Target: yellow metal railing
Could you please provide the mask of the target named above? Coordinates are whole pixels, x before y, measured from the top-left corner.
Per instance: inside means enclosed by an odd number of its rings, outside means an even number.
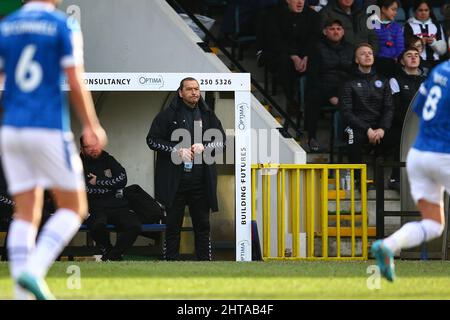
[[[264,260],[298,260],[302,259],[367,260],[368,252],[367,179],[366,165],[349,165],[345,164],[327,165],[318,164],[312,165],[294,165],[261,164],[252,166],[252,220],[262,222],[263,246],[262,251]],[[355,171],[360,171],[360,189],[356,191],[355,180]],[[276,240],[276,255],[271,254],[272,240]],[[334,204],[336,208],[335,212],[329,212],[329,203]],[[343,201],[347,202],[348,210],[342,210]],[[343,180],[344,173],[350,172],[350,177]],[[302,243],[301,234],[306,235],[306,243]],[[350,249],[343,253],[343,244],[344,240],[347,250],[350,245]],[[288,237],[292,239],[290,244],[286,241]],[[276,212],[276,217],[272,217],[272,211]],[[341,181],[347,185],[344,190]],[[358,212],[355,205],[360,204]],[[336,244],[330,248],[330,242]]]

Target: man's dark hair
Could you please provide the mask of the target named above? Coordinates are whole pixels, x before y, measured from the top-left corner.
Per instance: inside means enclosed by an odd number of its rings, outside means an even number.
[[[196,79],[192,77],[187,77],[183,79],[180,82],[179,90],[182,90],[184,86],[184,82],[187,81],[196,81],[198,83],[197,79]]]
[[[398,60],[399,62],[402,58],[403,60],[404,55],[409,51],[415,51],[420,54],[419,50],[417,48],[413,47],[409,47],[407,48],[399,55]]]

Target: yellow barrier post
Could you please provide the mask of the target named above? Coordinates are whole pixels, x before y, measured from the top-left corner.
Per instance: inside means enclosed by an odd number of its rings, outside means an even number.
[[[257,168],[253,168],[251,169],[252,174],[251,178],[252,188],[251,192],[252,210],[252,220],[255,221],[256,221],[257,216],[256,213],[256,180]]]
[[[277,175],[277,250],[278,248],[277,253],[278,257],[284,257],[284,231],[282,219],[283,219],[282,200],[284,194],[282,191],[282,174],[281,170],[278,170]]]
[[[340,256],[341,243],[340,226],[340,169],[336,169],[336,175],[335,173],[336,179],[336,183],[335,181],[336,189],[336,238],[336,251],[338,259]]]
[[[270,251],[268,251],[270,244],[268,240],[268,234],[267,230],[268,230],[267,224],[270,222],[268,222],[267,213],[267,192],[266,187],[267,189],[266,179],[267,179],[263,171],[262,173],[262,198],[263,206],[262,204],[263,222],[263,239],[264,247],[263,254],[264,258],[269,257],[270,257]]]
[[[362,228],[362,253],[363,259],[368,259],[368,228],[367,201],[367,171],[366,166],[363,166],[361,170],[361,178],[360,176],[361,182],[361,208],[362,222],[361,220]]]
[[[322,210],[321,214],[322,226],[322,258],[328,258],[328,168],[323,168],[322,171],[322,193],[321,206]]]
[[[285,196],[284,198],[285,190],[285,176],[286,172],[283,168],[281,171],[281,220],[280,218],[281,226],[281,230],[282,234],[281,241],[282,257],[285,257]]]
[[[296,169],[295,172],[295,193],[296,197],[294,198],[295,204],[295,210],[294,215],[295,219],[293,219],[293,226],[292,230],[293,234],[293,257],[298,258],[300,255],[300,247],[299,235],[300,215],[300,203],[299,199],[300,191],[300,169]]]
[[[355,257],[356,244],[355,235],[355,196],[354,173],[354,169],[351,169],[351,186],[350,190],[351,194],[351,241],[351,257]]]
[[[310,212],[310,231],[309,242],[310,246],[309,250],[312,257],[314,256],[314,249],[315,227],[315,199],[316,201],[315,192],[315,169],[311,169],[313,170],[310,170],[311,179],[311,183],[310,196],[311,205]]]

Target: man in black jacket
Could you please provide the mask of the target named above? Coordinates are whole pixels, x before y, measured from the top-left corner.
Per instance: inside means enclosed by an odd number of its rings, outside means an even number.
[[[346,81],[350,73],[353,59],[353,46],[344,40],[344,30],[342,24],[339,20],[328,20],[325,24],[323,31],[323,37],[314,48],[310,57],[310,64],[308,72],[306,110],[304,126],[308,133],[308,144],[311,152],[319,152],[320,146],[316,139],[317,124],[319,119],[321,106],[326,105],[330,105],[337,106],[339,102],[338,95],[339,89],[343,82]]]
[[[103,252],[102,260],[120,261],[125,251],[131,247],[134,243],[141,230],[141,223],[136,214],[129,209],[128,202],[123,196],[123,189],[127,183],[127,177],[125,169],[121,166],[119,162],[107,152],[94,146],[86,145],[81,136],[80,140],[81,148],[81,157],[83,164],[86,181],[89,209],[89,215],[87,223],[91,236]],[[116,243],[114,247],[111,245],[109,233],[107,229],[107,224],[114,224],[119,231]]]
[[[394,153],[394,161],[399,161],[400,157],[399,151],[403,124],[407,111],[411,102],[419,88],[421,83],[427,78],[419,67],[420,63],[420,54],[417,48],[408,48],[399,56],[402,67],[392,79],[390,79],[390,85],[393,96],[395,109],[391,131],[395,141],[395,145],[399,148]],[[388,186],[392,189],[400,190],[400,168],[393,168]]]
[[[225,148],[225,135],[221,123],[212,110],[210,110],[201,97],[198,82],[193,78],[186,78],[181,81],[177,96],[172,102],[169,107],[158,114],[154,120],[147,136],[147,143],[149,148],[157,152],[155,175],[155,199],[167,207],[166,228],[165,256],[167,260],[179,260],[180,232],[183,221],[185,206],[188,205],[195,234],[195,247],[197,260],[211,260],[209,212],[218,211],[218,207],[216,191],[217,187],[217,175],[214,157]],[[216,130],[213,141],[205,141],[205,132],[211,128]]]
[[[344,84],[340,99],[344,119],[347,125],[345,131],[348,136],[349,158],[350,163],[355,164],[362,163],[362,146],[369,145],[381,150],[376,151],[384,153],[393,146],[394,142],[388,131],[391,127],[394,110],[391,91],[388,80],[377,75],[372,67],[374,62],[373,49],[369,44],[360,44],[355,51],[355,61],[358,65],[352,78]]]
[[[377,36],[373,28],[368,28],[368,16],[366,12],[366,7],[358,9],[353,0],[336,0],[334,1],[329,1],[327,6],[320,11],[320,23],[322,27],[328,19],[336,20],[340,20],[345,31],[346,39],[355,48],[362,43],[367,43],[371,45],[375,53],[377,53],[379,49],[379,45]]]
[[[266,34],[264,38],[267,43],[263,44],[264,58],[270,71],[275,73],[283,88],[287,99],[287,107],[290,115],[295,116],[299,111],[299,103],[295,100],[296,92],[295,88],[299,85],[297,80],[301,74],[305,73],[308,67],[308,61],[310,54],[310,50],[314,42],[317,41],[319,34],[319,19],[317,13],[305,5],[305,0],[286,0],[287,4],[276,9],[267,16]]]

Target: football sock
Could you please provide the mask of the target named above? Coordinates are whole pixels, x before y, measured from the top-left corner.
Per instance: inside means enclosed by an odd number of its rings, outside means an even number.
[[[78,231],[81,224],[81,220],[78,214],[71,210],[63,208],[57,210],[55,214],[50,218],[44,226],[38,238],[36,249],[31,253],[27,268],[28,271],[38,277],[45,277],[46,274],[51,265],[64,248]]]
[[[444,229],[444,226],[437,222],[433,220],[429,219],[425,219],[419,222],[411,222],[407,223],[401,228],[383,241],[383,244],[394,253],[398,253],[402,249],[410,248],[418,246],[424,242],[437,238],[441,235]]]
[[[37,230],[33,224],[24,220],[13,220],[10,226],[8,233],[7,245],[9,261],[10,272],[13,279],[17,279],[21,272],[25,270],[29,256],[35,245]],[[14,298],[18,300],[27,300],[32,298],[28,291],[21,288],[18,284],[14,284]]]

